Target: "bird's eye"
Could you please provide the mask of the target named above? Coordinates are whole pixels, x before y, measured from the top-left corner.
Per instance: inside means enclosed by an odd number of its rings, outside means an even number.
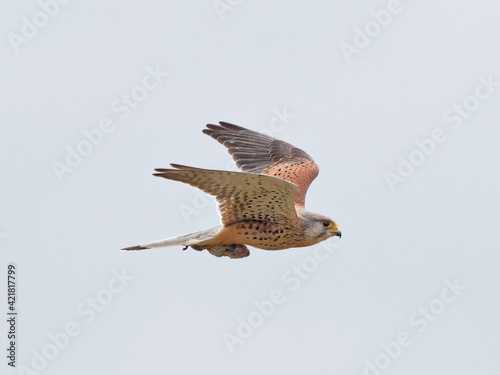
[[[326,221],[326,220],[322,222],[323,227],[326,228],[331,228],[333,225],[334,224],[330,221]]]

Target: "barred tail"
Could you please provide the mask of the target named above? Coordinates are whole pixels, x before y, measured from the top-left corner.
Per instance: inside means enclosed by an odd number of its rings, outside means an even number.
[[[176,237],[169,238],[149,243],[125,248],[121,249],[126,251],[135,250],[139,250],[163,247],[172,246],[205,246],[210,244],[210,239],[211,241],[220,229],[221,225],[216,227],[210,228],[196,232],[183,235]]]

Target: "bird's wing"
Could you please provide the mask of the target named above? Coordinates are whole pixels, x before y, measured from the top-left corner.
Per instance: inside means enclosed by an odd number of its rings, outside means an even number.
[[[186,183],[199,189],[208,194],[215,196],[222,224],[225,226],[245,220],[255,220],[285,223],[297,218],[294,202],[298,189],[294,184],[275,177],[252,173],[209,170],[196,168],[174,164],[170,164],[174,169],[155,169],[155,176],[161,177]]]
[[[304,151],[288,143],[246,128],[220,121],[219,125],[207,124],[207,128],[202,131],[215,139],[226,147],[240,169],[245,172],[265,174],[277,177],[293,183],[298,187],[299,191],[294,202],[299,206],[304,206],[306,193],[309,186],[319,173],[319,168],[312,158]]]

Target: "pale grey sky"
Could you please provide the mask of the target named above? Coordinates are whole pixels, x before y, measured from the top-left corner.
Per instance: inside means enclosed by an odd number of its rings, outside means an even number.
[[[1,101],[0,121],[3,131],[0,141],[2,187],[0,230],[1,278],[5,284],[8,263],[17,266],[16,366],[13,370],[5,357],[0,365],[9,374],[349,374],[495,374],[500,347],[499,252],[496,230],[499,226],[500,108],[500,3],[493,1],[321,1],[312,3],[218,0],[184,2],[162,1],[71,1],[7,2],[0,13]],[[251,248],[249,258],[233,260],[178,247],[136,252],[119,252],[121,248],[218,225],[214,201],[186,185],[151,177],[154,168],[167,167],[170,162],[215,169],[234,168],[224,147],[200,132],[206,123],[225,121],[268,133],[298,146],[314,157],[322,170],[308,192],[307,208],[335,218],[344,236],[313,247],[272,252]],[[6,346],[9,327],[5,322],[2,337]]]

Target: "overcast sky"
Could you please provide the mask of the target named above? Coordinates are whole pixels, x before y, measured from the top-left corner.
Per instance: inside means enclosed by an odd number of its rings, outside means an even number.
[[[8,264],[16,266],[17,298],[15,369],[4,356],[0,368],[8,374],[373,374],[497,374],[499,349],[500,283],[498,237],[500,202],[500,127],[500,4],[496,1],[319,1],[315,2],[215,0],[197,1],[45,1],[5,2],[0,17],[1,124],[0,277],[5,291]],[[307,208],[335,218],[344,235],[315,246],[273,252],[250,248],[250,257],[235,260],[179,247],[124,253],[118,249],[215,226],[219,221],[213,199],[184,184],[151,177],[154,168],[166,168],[170,162],[215,169],[235,169],[224,147],[200,132],[207,123],[231,122],[281,138],[308,152],[321,168],[308,193]],[[4,312],[1,339],[8,348],[8,316]],[[3,293],[1,311],[7,311],[7,292]]]

